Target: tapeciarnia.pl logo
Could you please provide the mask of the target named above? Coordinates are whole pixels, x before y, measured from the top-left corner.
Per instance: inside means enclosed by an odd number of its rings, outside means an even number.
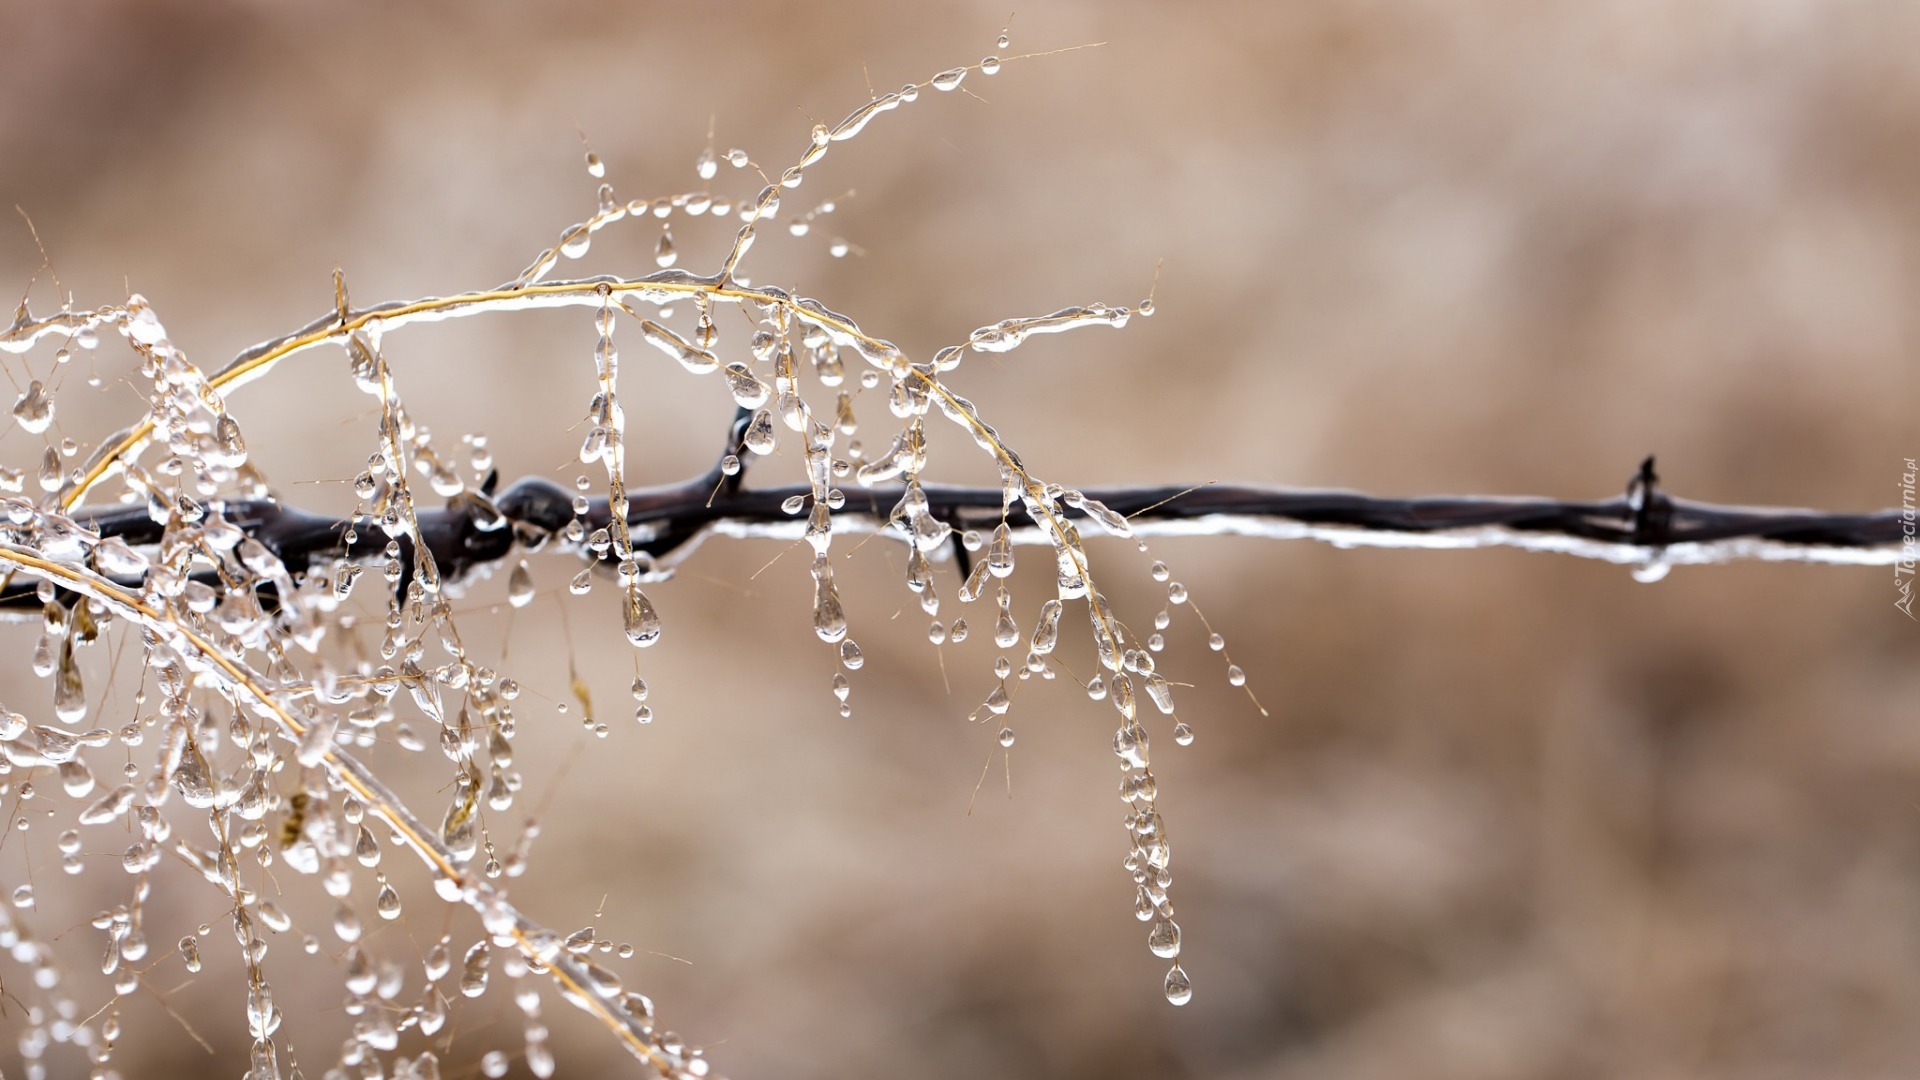
[[[1897,597],[1894,605],[1911,619],[1916,619],[1913,608],[1914,599],[1913,580],[1920,554],[1920,522],[1917,518],[1915,499],[1916,475],[1920,473],[1913,458],[1904,459],[1904,470],[1900,480],[1903,536],[1901,556],[1895,566]]]

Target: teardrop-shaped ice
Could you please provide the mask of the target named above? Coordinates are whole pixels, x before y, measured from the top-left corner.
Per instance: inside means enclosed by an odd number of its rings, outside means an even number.
[[[12,412],[23,430],[34,435],[43,432],[51,425],[54,415],[54,400],[41,381],[33,380],[17,400]]]
[[[624,628],[628,640],[637,647],[648,647],[657,642],[661,634],[662,626],[660,618],[647,596],[639,589],[637,581],[627,587],[624,608]]]
[[[1176,963],[1167,974],[1164,985],[1166,998],[1172,1004],[1178,1006],[1185,1005],[1191,1000],[1192,992],[1190,980],[1182,968]]]
[[[515,608],[524,607],[534,598],[534,586],[530,571],[525,560],[520,560],[509,574],[508,591],[508,602]]]

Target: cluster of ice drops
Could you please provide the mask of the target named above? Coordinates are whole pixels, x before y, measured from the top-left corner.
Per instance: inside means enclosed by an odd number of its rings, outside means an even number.
[[[749,282],[739,270],[760,229],[778,223],[803,236],[832,203],[782,217],[781,208],[832,148],[883,114],[1002,67],[995,56],[871,99],[836,125],[816,125],[796,162],[737,203],[711,191],[721,161],[759,171],[744,151],[699,155],[700,191],[624,203],[602,182],[597,211],[498,288],[355,310],[337,278],[335,311],[208,374],[185,358],[145,300],[36,318],[23,302],[0,347],[28,372],[13,413],[21,430],[47,439],[41,459],[1,473],[0,585],[14,611],[36,611],[42,627],[32,668],[53,683],[50,703],[0,709],[0,791],[13,807],[4,867],[41,866],[42,833],[55,831],[59,870],[78,877],[117,862],[123,899],[91,919],[111,992],[105,1003],[37,919],[35,884],[16,879],[0,909],[0,941],[19,976],[5,982],[25,1013],[9,1021],[30,1079],[57,1074],[57,1043],[84,1051],[95,1077],[114,1076],[123,1000],[172,965],[189,974],[232,955],[245,972],[244,1021],[252,1043],[251,1080],[300,1075],[274,994],[274,956],[285,948],[330,958],[341,974],[347,1030],[333,1053],[301,1055],[326,1077],[438,1077],[450,1005],[504,982],[523,1022],[519,1047],[486,1049],[478,1071],[503,1076],[514,1052],[540,1077],[556,1068],[541,1005],[554,995],[593,1014],[639,1059],[666,1077],[708,1076],[704,1054],[656,1023],[653,1006],[601,962],[634,951],[585,928],[562,933],[515,909],[506,885],[526,868],[539,822],[527,817],[506,837],[522,778],[514,767],[516,681],[468,652],[448,598],[477,584],[436,567],[418,521],[424,493],[475,503],[482,528],[525,530],[487,500],[493,458],[483,437],[449,450],[409,417],[386,343],[398,327],[489,310],[579,306],[595,319],[595,382],[578,459],[603,475],[578,478],[572,519],[553,536],[521,537],[587,559],[570,591],[590,592],[594,567],[611,568],[627,639],[643,648],[660,639],[663,620],[645,590],[673,570],[646,550],[654,535],[629,525],[619,341],[637,337],[643,356],[722,381],[746,419],[723,473],[770,454],[800,465],[806,491],[782,506],[812,552],[813,630],[839,657],[832,688],[845,714],[862,657],[834,580],[834,544],[846,483],[899,492],[880,528],[907,544],[906,583],[927,615],[933,645],[967,641],[968,619],[943,607],[935,566],[957,547],[973,565],[954,593],[962,609],[987,597],[996,684],[974,715],[1010,748],[1012,699],[1021,679],[1065,673],[1054,657],[1068,612],[1083,609],[1099,671],[1084,688],[1114,708],[1129,871],[1153,954],[1174,961],[1163,988],[1174,1005],[1191,997],[1170,900],[1170,846],[1156,803],[1147,720],[1163,715],[1176,744],[1193,739],[1155,662],[1168,612],[1137,639],[1096,589],[1080,525],[1129,539],[1127,519],[1079,492],[1039,480],[947,379],[971,353],[1010,351],[1036,335],[1126,322],[1153,309],[1096,304],[991,324],[919,361],[815,300]],[[227,513],[237,500],[266,498],[227,396],[285,359],[318,347],[344,351],[351,378],[379,407],[349,526],[321,559],[277,549]],[[149,412],[84,457],[73,440],[52,441],[57,387],[111,335],[130,346]],[[998,465],[1003,499],[998,525],[960,530],[933,515],[923,483],[929,417],[955,423]],[[609,224],[657,218],[656,270],[642,277],[555,278]],[[478,915],[478,936],[443,935],[422,959],[381,948],[374,929],[431,904],[463,905]],[[141,657],[132,712],[108,718],[92,701],[78,656],[115,638]],[[150,905],[155,877],[170,870],[204,881],[222,915],[196,926],[159,926]],[[708,276],[680,270],[669,222],[705,216],[737,221],[726,256]],[[1019,542],[1040,542],[1051,554],[1054,589],[1022,631],[1009,587]],[[440,808],[418,817],[386,779],[405,757],[437,755]],[[885,445],[863,447],[856,403],[885,398]],[[743,342],[722,344],[715,311],[739,305],[755,325]],[[525,561],[514,562],[505,597],[519,607],[535,596]],[[396,862],[431,879],[436,897],[402,896]],[[1157,561],[1150,572],[1179,606],[1186,592]],[[651,720],[644,679],[634,679],[635,718]],[[592,489],[605,491],[605,514],[589,514]],[[354,590],[367,569],[385,588]]]

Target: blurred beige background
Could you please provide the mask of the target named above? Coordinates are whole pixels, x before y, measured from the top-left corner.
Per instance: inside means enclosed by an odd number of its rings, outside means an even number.
[[[1890,571],[1778,566],[1682,569],[1652,587],[1611,566],[1515,552],[1374,552],[1222,539],[1158,543],[1274,714],[1255,712],[1182,610],[1164,657],[1199,741],[1156,755],[1194,1002],[1167,1007],[1125,875],[1109,711],[1060,682],[1022,686],[1009,776],[972,708],[992,685],[985,635],[936,655],[889,544],[869,544],[840,571],[864,666],[849,721],[834,715],[829,652],[809,635],[805,563],[772,542],[711,543],[655,596],[668,637],[640,658],[659,720],[643,729],[624,719],[633,663],[605,591],[564,604],[549,595],[510,622],[497,580],[475,586],[467,630],[520,678],[524,805],[551,799],[520,898],[532,912],[642,949],[621,971],[729,1076],[1456,1078],[1912,1077],[1920,1063],[1920,629],[1896,612]],[[1072,484],[1236,480],[1378,491],[1609,496],[1650,451],[1676,494],[1711,500],[1868,510],[1897,503],[1901,459],[1918,455],[1915,292],[1920,283],[1920,7],[1888,2],[1312,3],[1023,5],[1010,52],[1104,45],[1018,65],[885,117],[811,173],[789,209],[857,190],[806,239],[762,238],[750,274],[816,296],[920,356],[1004,316],[1143,297],[1161,260],[1156,317],[969,360],[954,379],[1043,477]],[[0,4],[0,201],[25,208],[81,305],[143,293],[203,366],[327,311],[336,264],[362,303],[501,283],[594,204],[578,134],[591,139],[622,199],[690,190],[707,131],[771,164],[878,90],[989,54],[1008,12],[999,4]],[[470,320],[391,336],[402,394],[443,442],[484,431],[505,474],[567,478],[591,384],[591,319],[572,312]],[[258,462],[292,502],[340,512],[375,423],[335,354],[318,351],[233,397]],[[242,1070],[242,991],[213,974],[181,988],[177,967],[151,982],[218,1050],[212,1059],[152,1002],[130,1004],[120,1066],[130,1076]],[[729,412],[715,388],[676,373],[625,389],[637,479],[672,480],[707,467]],[[271,954],[306,1075],[322,1072],[342,1025],[338,973],[286,945]],[[108,391],[62,395],[59,431],[90,442],[138,414],[111,345],[98,358]],[[556,1002],[547,1006],[565,1077],[630,1072],[608,1039]],[[1100,543],[1107,592],[1136,627],[1161,603],[1135,551]],[[155,940],[220,914],[207,890],[177,878],[157,890]],[[582,272],[650,271],[655,228],[605,231]],[[601,743],[543,702],[564,698],[570,649],[615,732]],[[674,219],[683,267],[716,266],[725,237],[708,219]],[[0,224],[0,282],[23,288],[39,260],[23,225]],[[462,1016],[450,1076],[516,1032],[476,1033],[500,989]],[[387,944],[433,941],[444,917],[419,893]],[[1015,583],[1024,626],[1048,584],[1032,556]],[[977,479],[969,446],[942,441],[935,475]],[[23,669],[0,680],[9,704],[46,695]],[[3,460],[30,463],[42,443],[9,426]],[[543,587],[563,597],[570,564],[536,559]],[[99,934],[81,926],[67,955],[88,970]],[[1062,647],[1069,665],[1091,665],[1083,633]],[[791,451],[758,471],[797,480]],[[233,973],[225,931],[208,972]]]

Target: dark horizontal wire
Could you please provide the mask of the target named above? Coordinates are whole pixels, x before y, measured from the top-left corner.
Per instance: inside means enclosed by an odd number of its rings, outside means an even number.
[[[1223,484],[1086,489],[1083,494],[1125,517],[1138,535],[1244,535],[1325,540],[1342,546],[1467,547],[1505,545],[1636,564],[1720,562],[1744,558],[1825,563],[1889,565],[1901,561],[1914,528],[1910,511],[1895,509],[1848,515],[1801,509],[1724,506],[1670,497],[1660,490],[1649,458],[1622,497],[1601,501],[1473,496],[1379,497],[1348,491]],[[635,551],[670,564],[710,535],[799,536],[805,518],[782,509],[793,496],[811,497],[806,485],[751,489],[717,470],[683,483],[630,492],[627,518]],[[415,513],[420,535],[444,579],[456,580],[519,551],[541,548],[573,518],[572,492],[544,478],[525,478],[494,496],[472,492]],[[388,537],[373,521],[316,515],[269,498],[217,503],[222,515],[277,555],[294,574],[343,558],[363,562],[384,558]],[[1001,489],[924,484],[930,515],[960,530],[992,527],[1003,519]],[[159,542],[163,530],[140,504],[77,517],[82,527],[136,546]],[[836,528],[883,529],[899,490],[853,489],[835,516]],[[0,609],[38,609],[31,582],[17,582],[0,593]],[[582,522],[589,531],[609,522],[606,498],[590,499]],[[1037,537],[1036,525],[1017,501],[1003,516],[1012,528]],[[1089,535],[1101,535],[1085,511],[1070,506],[1063,512]],[[397,537],[405,572],[401,589],[412,576],[412,539]]]

